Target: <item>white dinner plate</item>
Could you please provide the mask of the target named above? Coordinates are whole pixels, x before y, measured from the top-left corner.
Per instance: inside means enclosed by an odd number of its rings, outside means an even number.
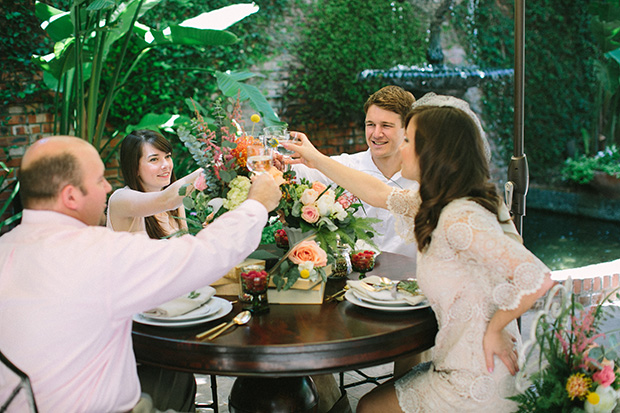
[[[372,304],[382,306],[402,306],[411,305],[407,301],[403,299],[393,300],[380,300],[365,296],[362,294],[354,290],[352,290],[356,298],[362,301]]]
[[[216,311],[207,313],[201,318],[177,321],[172,321],[168,319],[165,321],[157,320],[149,318],[141,314],[134,315],[133,320],[139,323],[153,326],[176,327],[192,326],[218,319],[226,315],[231,312],[233,307],[231,302],[228,301],[219,297],[212,297],[211,300],[219,303],[219,309]],[[205,306],[193,311],[205,309]]]
[[[409,305],[401,306],[395,306],[375,305],[365,301],[358,299],[355,295],[352,290],[348,290],[345,294],[345,299],[351,303],[358,306],[367,308],[372,309],[384,311],[409,311],[421,309],[429,307],[428,299],[414,306]]]
[[[214,313],[220,309],[221,305],[221,301],[217,300],[212,300],[213,296],[208,302],[201,306],[196,308],[193,310],[181,315],[171,317],[167,316],[161,316],[145,313],[141,313],[140,315],[145,318],[158,321],[167,322],[180,322],[204,318],[208,315]]]

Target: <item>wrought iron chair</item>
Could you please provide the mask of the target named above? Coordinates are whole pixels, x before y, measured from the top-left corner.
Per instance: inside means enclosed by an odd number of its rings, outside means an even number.
[[[13,372],[14,374],[18,376],[20,380],[5,401],[0,401],[2,404],[0,407],[0,413],[5,412],[21,390],[24,391],[31,413],[37,413],[38,411],[29,377],[12,363],[0,352],[0,362]]]

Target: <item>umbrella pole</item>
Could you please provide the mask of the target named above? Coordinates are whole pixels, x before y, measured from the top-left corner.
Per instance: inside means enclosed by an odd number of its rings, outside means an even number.
[[[524,143],[524,79],[525,31],[524,0],[515,0],[515,39],[514,84],[514,151],[508,169],[508,181],[505,188],[508,206],[512,213],[517,231],[522,235],[523,216],[525,216],[525,202],[529,184],[529,172],[527,160],[523,147]]]

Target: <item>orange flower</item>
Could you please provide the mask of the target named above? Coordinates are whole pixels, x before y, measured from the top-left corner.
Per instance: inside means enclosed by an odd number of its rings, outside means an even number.
[[[289,256],[289,260],[293,263],[298,265],[304,262],[313,262],[315,267],[324,267],[327,263],[327,255],[325,251],[319,247],[319,245],[313,239],[301,242],[294,247]]]
[[[245,168],[247,161],[247,149],[248,145],[253,144],[260,144],[259,140],[254,138],[253,136],[244,135],[234,140],[237,145],[230,153],[236,158],[237,163],[240,167]]]
[[[583,401],[589,392],[590,387],[593,381],[582,373],[573,373],[568,379],[566,385],[566,389],[571,400],[577,398]]]

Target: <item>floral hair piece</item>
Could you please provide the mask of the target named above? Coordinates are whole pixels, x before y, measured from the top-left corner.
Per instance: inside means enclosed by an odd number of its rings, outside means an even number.
[[[461,110],[471,117],[478,129],[483,142],[484,149],[487,162],[490,162],[491,158],[491,150],[485,133],[478,117],[472,110],[467,102],[452,96],[444,95],[438,95],[432,92],[425,95],[421,98],[413,103],[412,108],[424,106],[447,107],[453,107]]]

